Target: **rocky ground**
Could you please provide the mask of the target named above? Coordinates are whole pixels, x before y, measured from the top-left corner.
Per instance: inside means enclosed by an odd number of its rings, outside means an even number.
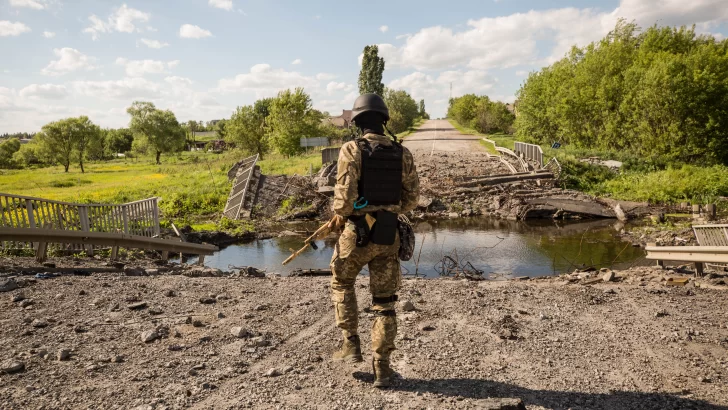
[[[95,273],[90,276],[59,276],[48,280],[26,275],[0,281],[0,409],[13,409],[316,408],[370,408],[605,409],[728,409],[728,310],[725,277],[716,274],[681,286],[667,286],[670,277],[691,278],[689,269],[640,268],[622,272],[581,272],[549,278],[512,281],[483,281],[406,279],[400,294],[409,311],[400,308],[398,346],[392,361],[402,378],[389,390],[372,389],[370,365],[333,364],[328,357],[340,341],[329,302],[328,278],[253,278],[237,275],[206,278],[201,268],[194,275],[185,267],[149,266],[146,271],[129,271],[153,276],[129,276],[119,273]],[[364,346],[369,346],[368,278],[360,277],[357,289],[361,311],[360,324]],[[15,271],[11,265],[33,265],[28,261],[0,259],[1,272]],[[75,263],[71,260],[56,260],[59,266]]]

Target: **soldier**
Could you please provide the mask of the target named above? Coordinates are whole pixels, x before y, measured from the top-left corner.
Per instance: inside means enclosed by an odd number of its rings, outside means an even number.
[[[341,146],[333,207],[336,215],[330,224],[332,229],[344,228],[336,246],[331,263],[333,277],[331,287],[337,326],[341,329],[344,339],[340,349],[332,355],[335,361],[363,362],[358,331],[358,310],[354,286],[356,278],[366,264],[369,268],[372,309],[376,316],[372,328],[373,369],[375,377],[374,387],[389,387],[393,373],[389,361],[397,330],[395,307],[397,299],[396,293],[401,285],[401,273],[398,255],[400,240],[397,227],[398,216],[414,209],[418,202],[419,182],[412,154],[400,144],[384,134],[385,125],[390,118],[388,109],[382,98],[374,94],[366,94],[359,97],[354,104],[352,119],[364,136]]]

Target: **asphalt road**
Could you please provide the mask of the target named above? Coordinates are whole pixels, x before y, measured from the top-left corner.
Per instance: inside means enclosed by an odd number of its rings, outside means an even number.
[[[416,132],[405,139],[404,145],[412,151],[422,150],[430,152],[431,154],[437,151],[444,151],[449,152],[462,151],[466,152],[482,149],[478,141],[480,137],[462,134],[456,129],[446,120],[427,120]]]

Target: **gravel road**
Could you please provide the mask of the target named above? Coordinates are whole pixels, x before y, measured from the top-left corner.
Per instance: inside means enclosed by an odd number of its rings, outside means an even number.
[[[333,363],[328,359],[340,340],[334,325],[327,278],[191,278],[183,276],[133,277],[97,274],[89,277],[63,277],[37,281],[17,278],[22,288],[0,293],[0,370],[0,397],[0,409],[95,409],[358,408],[369,409],[510,408],[493,399],[516,398],[532,409],[728,409],[728,308],[725,290],[664,286],[664,271],[644,267],[632,273],[619,273],[615,282],[586,286],[569,277],[521,281],[405,280],[400,298],[414,304],[415,311],[399,311],[399,345],[392,362],[402,377],[391,390],[372,389],[370,366]],[[360,325],[367,358],[372,317],[364,309],[369,305],[368,278],[360,277],[357,289],[361,311]]]

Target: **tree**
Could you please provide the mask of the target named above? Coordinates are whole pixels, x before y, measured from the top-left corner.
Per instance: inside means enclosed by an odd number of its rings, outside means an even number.
[[[122,128],[120,129],[113,129],[108,131],[107,138],[107,149],[109,153],[114,155],[120,153],[125,153],[131,151],[134,138],[130,129],[126,128]]]
[[[153,103],[147,102],[136,101],[127,109],[127,113],[131,116],[130,127],[133,133],[144,137],[149,145],[156,154],[156,163],[160,164],[160,158],[162,153],[179,151],[183,149],[185,141],[185,132],[178,122],[174,114],[168,110],[160,110],[155,107]]]
[[[419,103],[419,107],[418,116],[423,119],[429,119],[430,117],[425,108],[425,102],[423,98]]]
[[[226,141],[234,143],[238,147],[246,151],[258,154],[262,160],[264,155],[268,153],[270,149],[265,127],[265,116],[255,109],[255,106],[245,106],[237,108],[227,123],[226,130]]]
[[[13,160],[17,166],[24,167],[29,167],[35,165],[42,165],[47,161],[43,152],[36,141],[33,141],[29,143],[21,145],[19,150],[13,156]]]
[[[282,155],[293,155],[302,151],[300,144],[300,138],[308,138],[317,136],[321,120],[321,114],[312,108],[312,104],[310,96],[304,92],[303,88],[296,88],[295,91],[288,90],[280,92],[270,106],[270,114],[267,119],[266,124],[267,134],[272,144]]]
[[[83,116],[76,118],[69,118],[50,123],[43,126],[41,131],[36,137],[41,148],[45,152],[49,155],[53,162],[57,162],[64,166],[65,172],[68,172],[72,157],[76,154],[83,173],[83,156],[89,141],[93,138],[95,133],[99,132],[99,128],[90,121],[87,117]]]
[[[0,168],[4,168],[7,169],[12,168],[16,165],[13,159],[14,154],[21,149],[21,144],[18,138],[12,138],[8,140],[0,143]]]
[[[406,91],[400,90],[394,90],[387,88],[384,94],[384,99],[390,112],[390,119],[387,124],[391,131],[396,134],[403,132],[410,128],[414,123],[418,115],[418,104]]]
[[[107,159],[110,157],[110,153],[108,149],[108,137],[111,131],[112,130],[106,129],[101,129],[88,143],[86,150],[86,158],[89,160],[95,161]]]
[[[93,141],[98,144],[103,144],[102,136],[100,131],[100,127],[92,123],[87,116],[81,116],[81,117],[69,119],[71,128],[72,138],[75,144],[75,149],[82,173],[85,173],[83,161],[88,145]]]
[[[377,45],[365,46],[363,53],[362,66],[359,76],[358,84],[360,94],[373,93],[382,96],[384,95],[384,85],[382,82],[383,74],[385,67],[385,60],[377,54],[379,50]]]
[[[216,133],[218,139],[224,140],[227,132],[226,128],[227,126],[227,120],[223,119],[221,119],[216,123],[215,128]]]

